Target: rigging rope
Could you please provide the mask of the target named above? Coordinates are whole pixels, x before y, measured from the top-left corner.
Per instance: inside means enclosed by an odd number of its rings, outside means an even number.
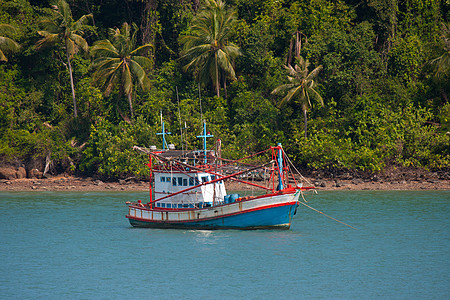
[[[312,185],[313,184],[300,173],[292,162],[289,157],[284,151],[284,149],[282,149],[283,153],[286,158],[288,162],[301,178],[302,179],[308,183],[308,184]]]

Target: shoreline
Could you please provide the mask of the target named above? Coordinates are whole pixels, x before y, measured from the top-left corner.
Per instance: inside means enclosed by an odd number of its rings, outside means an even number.
[[[120,180],[118,181],[103,181],[90,178],[82,178],[70,176],[58,176],[45,179],[26,179],[0,180],[0,191],[129,191],[136,192],[149,190],[149,181]],[[304,183],[303,186],[315,186],[317,191],[327,191],[352,190],[356,191],[369,190],[408,190],[412,191],[417,190],[450,190],[450,180],[394,180],[390,180],[378,181],[321,179],[305,178],[312,184]],[[251,186],[231,181],[225,183],[228,191],[241,191],[262,190]]]

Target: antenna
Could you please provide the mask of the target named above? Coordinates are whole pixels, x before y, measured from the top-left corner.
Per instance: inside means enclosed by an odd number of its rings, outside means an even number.
[[[198,83],[199,97],[200,108],[201,118],[202,123],[203,121],[202,109],[201,98],[200,83],[200,82]]]
[[[186,133],[188,131],[186,130],[190,127],[187,126],[186,120],[184,123],[184,128],[183,128]],[[186,152],[188,149],[188,143],[187,138],[185,138],[186,148]]]
[[[183,131],[181,117],[180,108],[180,104],[179,100],[178,89],[176,85],[176,92],[178,107],[179,120],[180,126],[181,143],[182,151],[184,150],[183,143]]]
[[[166,133],[165,130],[164,123],[162,115],[162,109],[161,112],[161,124],[162,128],[161,129],[161,133],[155,133],[158,135],[162,135],[163,148],[162,148],[164,151],[166,146],[168,149],[167,143],[165,137],[165,135],[168,134],[170,135],[172,133],[168,132]]]

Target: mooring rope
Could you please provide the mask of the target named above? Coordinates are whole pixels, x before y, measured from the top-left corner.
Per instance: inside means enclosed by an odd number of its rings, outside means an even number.
[[[358,229],[345,223],[334,218],[314,208],[310,206],[303,202],[299,201],[298,202],[307,207],[327,217],[338,222],[347,226],[356,230],[358,230]]]

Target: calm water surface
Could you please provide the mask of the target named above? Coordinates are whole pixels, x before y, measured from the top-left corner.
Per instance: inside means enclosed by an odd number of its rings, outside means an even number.
[[[351,229],[303,206],[299,207],[290,231],[267,230],[249,231],[222,230],[212,231],[141,229],[132,228],[125,217],[127,210],[124,201],[147,198],[147,193],[53,192],[0,192],[0,250],[1,254],[0,275],[0,294],[2,299],[254,299],[450,299],[450,191],[367,191],[353,192],[324,192],[308,197],[310,205],[357,228]]]

